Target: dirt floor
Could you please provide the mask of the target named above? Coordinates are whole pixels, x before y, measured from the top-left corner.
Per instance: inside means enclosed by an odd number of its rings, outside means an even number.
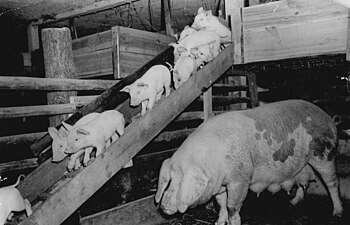
[[[309,196],[302,202],[295,206],[290,206],[288,202],[289,197],[283,193],[274,195],[268,194],[270,193],[263,194],[258,198],[251,192],[244,203],[240,213],[241,217],[242,225],[304,225],[308,224],[317,225],[350,225],[350,202],[344,202],[344,213],[342,218],[332,217],[332,205],[330,199],[327,197],[319,197]],[[173,217],[168,222],[162,225],[203,225],[214,224],[218,216],[218,208],[212,204],[201,206],[188,210],[185,214],[180,214]]]

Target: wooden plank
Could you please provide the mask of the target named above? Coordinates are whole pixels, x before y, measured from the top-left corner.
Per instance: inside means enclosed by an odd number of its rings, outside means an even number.
[[[146,62],[153,58],[153,56],[149,55],[144,55],[136,53],[122,52],[121,51],[119,60],[120,68],[120,77],[124,77],[132,73],[136,70],[142,65]]]
[[[0,137],[0,146],[4,146],[22,144],[30,144],[36,140],[44,136],[47,132],[38,132],[34,133],[21,134],[6,136]]]
[[[115,84],[120,81],[110,80],[85,80],[71,79],[49,78],[40,78],[26,77],[4,76],[0,76],[0,90],[31,90],[54,91],[79,91],[83,90],[100,91],[106,90]]]
[[[211,87],[203,93],[203,106],[204,120],[206,120],[210,118],[212,114],[213,108],[212,97],[212,87]]]
[[[195,99],[201,94],[203,89],[207,88],[229,68],[233,63],[233,46],[229,46],[212,61],[192,76],[183,84],[158,105],[153,108],[152,111],[133,121],[126,129],[125,133],[104,152],[101,156],[97,158],[90,164],[72,176],[68,182],[58,188],[51,191],[52,194],[40,205],[36,208],[31,216],[20,223],[21,225],[38,224],[48,224],[53,225],[61,223],[118,171],[164,128],[169,123]],[[91,177],[95,178],[92,181]],[[132,140],[138,140],[137,142]]]
[[[113,74],[112,53],[112,48],[107,48],[109,49],[105,49],[87,53],[74,56],[74,61],[76,68],[76,78],[85,78],[93,76],[100,76],[104,75]]]
[[[117,26],[113,27],[112,28],[112,59],[113,69],[114,79],[118,79],[121,78],[120,73],[120,52],[119,33],[119,27]]]
[[[166,30],[166,34],[169,36],[173,36],[174,34],[174,32],[172,24],[171,10],[170,5],[170,0],[163,0],[163,7],[165,23]]]
[[[123,88],[142,76],[151,66],[168,61],[173,61],[173,49],[170,47],[148,62],[132,74],[122,80],[107,90],[92,102],[82,108],[68,119],[66,122],[69,124],[73,124],[83,116],[94,111],[99,112],[115,108],[119,111],[124,114],[125,120],[129,123],[132,116],[140,112],[140,107],[136,108],[130,108],[128,99],[129,95],[124,92],[118,92]],[[63,177],[66,170],[67,161],[56,164],[51,162],[49,158],[52,155],[48,155],[44,158],[41,158],[40,161],[46,161],[22,181],[18,187],[24,198],[28,198],[31,202],[38,198],[39,195],[50,187]],[[36,156],[50,146],[52,139],[48,133],[30,146]],[[55,128],[59,129],[60,125]]]
[[[327,54],[337,54],[346,52],[346,31],[348,20],[348,11],[343,7],[326,0],[294,0],[292,6],[288,5],[286,1],[273,2],[250,7],[243,8],[244,34],[244,51],[245,63],[261,61],[277,60],[279,59],[309,56]]]
[[[16,161],[9,162],[5,163],[0,163],[0,173],[9,172],[26,169],[33,169],[37,167],[38,166],[37,159],[38,158],[30,158],[32,159],[27,159]]]
[[[110,9],[119,6],[126,4],[130,4],[131,2],[140,1],[138,0],[102,0],[95,2],[92,4],[81,7],[65,12],[56,14],[54,17],[56,19],[50,19],[34,23],[34,24],[39,25],[50,24],[54,23],[71,18],[76,17],[80,17],[80,16],[92,14]]]
[[[157,208],[154,203],[154,195],[152,195],[147,197],[134,201],[124,205],[120,206],[95,214],[85,217],[80,220],[80,225],[116,225],[114,224],[123,225],[127,225],[131,224],[136,225],[155,225],[164,223],[169,221],[163,217],[161,215],[157,210]]]
[[[164,142],[162,141],[170,142],[172,140],[176,139],[180,139],[185,138],[192,133],[195,129],[194,128],[192,129],[188,129],[173,131],[169,131],[160,133],[153,141],[154,142]]]
[[[74,56],[82,54],[96,51],[111,48],[112,46],[112,34],[111,30],[107,30],[109,31],[106,31],[90,35],[79,38],[72,41],[72,48]]]
[[[202,111],[196,111],[198,112],[192,111],[194,112],[184,112],[178,117],[177,118],[175,121],[185,121],[189,120],[204,119],[204,115]],[[213,115],[217,115],[222,113],[225,111],[213,111]]]
[[[58,104],[56,105],[44,105],[28,106],[12,107],[8,107],[0,108],[0,119],[6,119],[22,117],[34,116],[61,115],[65,114],[74,113],[77,109],[75,104]]]
[[[243,40],[242,35],[243,37],[243,24],[242,13],[242,9],[244,5],[244,0],[237,0],[235,1],[225,0],[225,7],[226,13],[225,11],[226,18],[229,18],[231,23],[231,28],[232,42],[234,43],[235,47],[234,46],[235,52],[235,64],[240,64],[244,63]]]
[[[348,22],[347,31],[347,39],[346,54],[346,59],[349,63],[350,59],[350,10],[348,10],[348,20],[347,24]]]

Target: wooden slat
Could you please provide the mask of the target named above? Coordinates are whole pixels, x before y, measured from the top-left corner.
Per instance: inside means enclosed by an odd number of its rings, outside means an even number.
[[[31,90],[54,91],[79,91],[83,90],[100,91],[106,90],[118,82],[119,81],[113,80],[84,80],[70,79],[48,78],[44,78],[22,77],[4,76],[0,76],[0,90]]]
[[[194,112],[184,112],[178,117],[177,117],[176,121],[185,121],[189,120],[204,119],[204,115],[202,111],[196,111],[198,112],[192,111]],[[225,111],[213,111],[213,115],[217,115],[222,113]]]
[[[112,35],[111,30],[107,30],[109,31],[106,31],[94,34],[76,39],[72,41],[72,46],[74,56],[78,55],[96,51],[111,48],[112,46]]]
[[[124,135],[116,141],[99,157],[86,167],[74,174],[68,182],[51,192],[53,194],[46,199],[33,213],[30,217],[20,223],[21,225],[36,224],[48,224],[53,225],[61,223],[106,182],[110,178],[117,172],[150,141],[169,123],[195,99],[200,95],[203,89],[207,88],[225,71],[233,64],[233,46],[229,46],[224,50],[212,61],[195,74],[158,105],[152,109],[152,112],[147,113],[127,126]]]
[[[231,19],[231,28],[232,42],[234,43],[235,47],[235,64],[240,64],[244,63],[244,58],[243,45],[242,40],[243,42],[242,34],[243,36],[243,28],[242,13],[242,9],[244,5],[244,0],[237,0],[233,1],[227,0],[225,2],[226,17]]]
[[[213,108],[212,87],[211,87],[203,93],[203,112],[204,120],[205,120],[209,119],[212,115]]]
[[[116,225],[114,224],[123,225],[131,225],[129,224],[138,225],[155,225],[170,221],[161,216],[159,212],[157,212],[157,208],[154,203],[154,195],[152,195],[147,197],[134,201],[124,205],[120,206],[88,216],[81,219],[80,222],[81,225]]]
[[[113,74],[112,55],[112,48],[107,48],[109,49],[105,49],[92,52],[74,56],[74,61],[76,68],[76,77],[79,78],[84,78]]]
[[[244,51],[245,63],[261,61],[277,60],[279,59],[310,56],[316,55],[346,53],[346,34],[348,19],[348,11],[343,7],[326,0],[294,0],[292,5],[288,5],[288,1],[280,1],[243,8],[244,34]]]
[[[2,173],[12,171],[27,169],[33,169],[37,167],[38,166],[37,159],[38,158],[30,158],[32,159],[27,159],[16,161],[9,162],[5,163],[0,163],[0,173]]]
[[[55,105],[46,105],[30,106],[12,107],[8,107],[0,108],[0,119],[5,119],[23,117],[33,116],[52,115],[58,115],[74,113],[76,110],[76,105],[74,104],[59,104]]]
[[[170,142],[171,140],[185,138],[195,130],[194,128],[192,129],[188,129],[173,131],[163,132],[154,139],[153,142],[164,142],[162,141]]]
[[[156,64],[162,63],[165,61],[173,61],[173,50],[170,46],[169,48],[144,65],[132,74],[122,80],[107,90],[92,102],[83,107],[66,121],[69,124],[75,124],[75,122],[85,115],[94,111],[99,112],[117,107],[117,110],[124,114],[125,120],[129,123],[132,116],[140,112],[140,107],[136,108],[130,108],[128,99],[129,95],[123,92],[118,92],[123,88],[142,76],[150,67]],[[40,161],[46,161],[23,180],[18,187],[24,197],[29,199],[32,203],[37,197],[63,177],[66,170],[66,162],[64,161],[58,164],[52,163],[49,157],[40,159]],[[40,139],[30,146],[33,152],[37,157],[45,149],[50,146],[52,140],[48,133]],[[59,129],[60,125],[55,128]]]
[[[347,39],[346,54],[346,59],[349,63],[350,59],[350,10],[349,8],[348,12],[347,33]]]
[[[112,53],[113,59],[112,58],[113,69],[114,79],[118,79],[121,78],[120,75],[120,52],[119,33],[119,26],[114,26],[116,27],[112,27],[112,47],[113,55]]]
[[[33,24],[39,25],[55,23],[64,20],[75,17],[79,17],[85,15],[87,15],[103,11],[109,9],[132,2],[138,1],[140,0],[101,0],[88,5],[71,10],[66,12],[60,13],[54,16],[55,19],[42,20],[35,23]]]
[[[7,136],[0,137],[0,146],[3,145],[1,146],[20,144],[29,144],[40,138],[44,136],[47,132],[38,132],[36,133],[19,134],[15,135]]]
[[[153,58],[153,56],[149,55],[145,55],[134,53],[124,52],[120,52],[119,65],[120,63],[120,76],[123,77],[124,77],[134,72],[138,68],[146,62]]]

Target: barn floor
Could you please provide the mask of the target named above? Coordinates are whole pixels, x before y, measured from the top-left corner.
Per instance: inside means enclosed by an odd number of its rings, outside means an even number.
[[[285,193],[280,193],[273,195],[266,193],[261,194],[259,198],[250,193],[245,201],[241,210],[241,215],[242,225],[303,225],[307,224],[328,225],[341,225],[350,224],[350,202],[343,202],[344,206],[344,213],[342,218],[338,218],[331,216],[332,209],[332,205],[328,197],[323,197],[307,196],[305,200],[298,205],[293,207],[288,204],[288,197]],[[209,204],[205,206],[199,206],[193,209],[188,210],[185,214],[177,215],[174,219],[162,225],[203,225],[214,224],[218,216],[218,208],[215,206],[213,207]]]

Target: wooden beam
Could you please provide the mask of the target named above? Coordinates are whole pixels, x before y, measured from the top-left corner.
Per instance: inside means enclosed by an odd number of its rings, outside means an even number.
[[[204,120],[205,120],[209,119],[212,115],[213,110],[212,87],[211,87],[203,93],[203,108]]]
[[[162,0],[163,2],[164,17],[165,21],[166,33],[168,36],[174,36],[174,32],[172,22],[170,3],[170,0]]]
[[[28,106],[12,107],[8,107],[0,108],[0,119],[4,119],[17,118],[21,117],[51,115],[49,116],[57,115],[61,115],[73,113],[77,110],[76,105],[77,104],[59,104],[55,105],[44,105]]]
[[[50,24],[54,23],[71,18],[83,16],[100,12],[120,6],[125,4],[129,4],[133,2],[140,1],[138,0],[100,0],[102,1],[93,2],[95,3],[86,6],[62,13],[57,13],[59,14],[55,15],[55,19],[51,19],[43,21],[41,21],[33,23],[33,24],[38,25]]]
[[[119,26],[116,26],[112,27],[112,51],[113,51],[112,55],[112,59],[113,69],[114,79],[119,79],[121,78],[120,69],[120,46],[119,37]]]
[[[116,141],[99,157],[86,167],[74,174],[68,181],[51,191],[51,195],[35,209],[32,215],[19,224],[21,225],[48,224],[53,225],[61,223],[95,192],[109,179],[116,173],[128,162],[163,129],[194,100],[217,79],[233,64],[233,45],[227,47],[213,60],[193,75],[175,91],[162,101],[149,112],[135,120],[127,127],[125,133]]]
[[[235,1],[225,0],[225,8],[226,12],[225,14],[227,19],[230,19],[231,24],[231,28],[232,42],[234,43],[235,47],[235,64],[240,64],[244,63],[243,41],[243,20],[242,9],[244,5],[244,0],[237,0]]]
[[[80,225],[116,225],[114,224],[123,225],[127,225],[131,224],[136,225],[151,225],[161,224],[165,222],[170,222],[166,219],[157,211],[157,208],[154,203],[154,195],[150,196],[146,197],[114,208],[104,211],[85,217],[80,220]]]
[[[28,169],[33,169],[37,167],[38,166],[37,159],[38,158],[30,158],[32,159],[27,159],[16,161],[9,162],[0,164],[0,174],[7,172],[19,170]]]
[[[36,140],[42,137],[47,133],[45,132],[39,132],[35,133],[32,133],[22,134],[7,136],[0,137],[0,146],[12,145],[23,144],[30,144],[34,142]]]
[[[130,75],[107,90],[92,102],[83,107],[69,118],[66,122],[70,124],[75,124],[76,121],[87,114],[95,111],[100,112],[110,109],[116,108],[119,112],[123,113],[126,121],[130,123],[132,117],[140,112],[140,107],[136,108],[130,108],[129,103],[129,94],[119,91],[124,87],[132,83],[143,75],[150,67],[154,65],[173,61],[173,47],[168,47],[168,48]],[[38,198],[42,193],[63,177],[66,170],[67,162],[64,161],[58,164],[52,163],[50,159],[51,155],[49,154],[38,160],[45,162],[39,166],[35,171],[31,173],[19,184],[18,188],[25,199],[28,198],[31,202]],[[49,134],[48,133],[31,145],[30,147],[37,157],[43,151],[50,146],[52,140]],[[60,125],[55,128],[59,129]]]
[[[42,30],[43,48],[45,70],[45,74],[47,78],[66,78],[70,79],[75,78],[75,71],[76,73],[75,65],[73,60],[73,56],[70,29],[66,28],[47,28]],[[76,92],[52,92],[47,94],[47,104],[64,104],[69,103],[69,97],[76,94]],[[49,122],[50,126],[56,126],[64,120],[68,118],[68,115],[59,115],[55,116],[49,117]]]
[[[22,77],[4,76],[0,76],[0,90],[29,90],[52,91],[79,91],[84,90],[99,91],[103,91],[109,88],[119,82],[114,80],[84,80],[72,79],[50,78],[44,78]]]

